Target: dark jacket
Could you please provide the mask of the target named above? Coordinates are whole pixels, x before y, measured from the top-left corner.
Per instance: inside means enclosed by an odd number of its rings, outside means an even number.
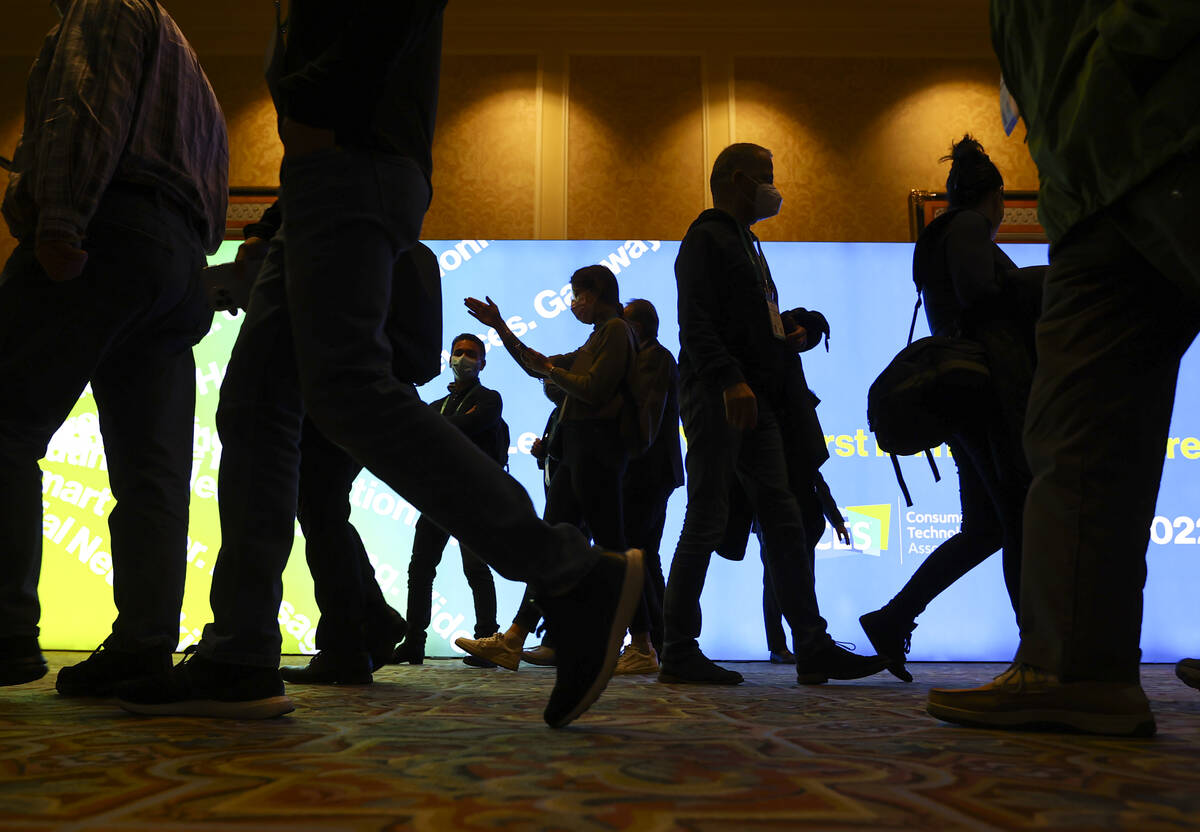
[[[684,473],[679,430],[679,372],[674,358],[670,351],[655,341],[640,349],[637,359],[639,363],[649,365],[645,371],[656,376],[660,374],[667,380],[662,417],[654,441],[644,454],[630,460],[624,479],[627,490],[650,491],[656,493],[670,492],[684,484]]]
[[[796,357],[773,333],[767,305],[768,300],[778,303],[778,293],[764,258],[758,267],[757,238],[724,211],[710,209],[703,211],[687,230],[675,262],[681,347],[679,365],[683,386],[698,380],[716,394],[737,383],[746,382],[757,395],[777,402],[784,392],[789,362]]]
[[[496,391],[485,387],[476,380],[469,387],[452,390],[448,395],[430,403],[430,407],[434,408],[452,424],[459,428],[467,437],[489,456],[503,464],[507,462],[508,452],[507,431],[503,428],[502,413],[503,404],[501,395]]]
[[[432,167],[431,149],[435,122],[441,54],[442,18],[447,0],[344,0],[335,4],[324,0],[292,0],[287,28],[286,51],[278,77],[269,78],[280,120],[286,116],[308,126],[333,130],[340,146],[374,150],[412,158],[429,177]]]

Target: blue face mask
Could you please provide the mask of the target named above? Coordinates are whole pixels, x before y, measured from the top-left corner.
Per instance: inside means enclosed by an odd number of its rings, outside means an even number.
[[[450,361],[450,365],[456,381],[462,382],[476,378],[479,370],[479,362],[475,359],[465,355],[451,357]]]

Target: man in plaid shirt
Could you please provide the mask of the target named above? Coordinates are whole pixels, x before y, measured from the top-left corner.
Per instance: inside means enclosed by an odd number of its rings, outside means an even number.
[[[54,0],[62,21],[50,31],[29,76],[24,127],[3,203],[3,215],[19,244],[0,274],[0,530],[0,685],[18,684],[42,677],[47,668],[38,643],[42,501],[38,461],[89,382],[99,413],[111,488],[117,502],[110,515],[114,597],[118,613],[110,636],[87,661],[60,671],[56,689],[67,695],[107,696],[120,681],[167,671],[178,640],[178,619],[184,584],[196,370],[191,349],[211,327],[211,314],[197,275],[206,253],[215,251],[223,235],[227,195],[228,147],[222,112],[195,55],[172,19],[155,0]]]

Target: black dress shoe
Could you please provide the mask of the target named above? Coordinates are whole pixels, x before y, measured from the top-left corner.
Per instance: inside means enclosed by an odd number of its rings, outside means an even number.
[[[342,652],[321,651],[314,655],[306,666],[285,666],[280,668],[280,675],[285,682],[296,684],[352,685],[368,684],[372,682],[372,665],[370,656],[366,651]]]
[[[721,667],[698,651],[683,658],[667,656],[661,661],[658,682],[672,684],[713,684],[732,685],[741,684],[744,680],[741,673]]]
[[[797,662],[795,655],[785,648],[778,650],[771,650],[769,659],[770,663],[775,664],[793,665]]]
[[[40,648],[36,637],[14,637],[0,639],[0,686],[18,685],[38,680],[46,674],[48,667]]]
[[[797,680],[799,684],[821,684],[832,679],[837,680],[851,680],[869,676],[889,668],[891,661],[885,656],[864,656],[853,653],[837,644],[831,642],[811,655],[797,658]]]

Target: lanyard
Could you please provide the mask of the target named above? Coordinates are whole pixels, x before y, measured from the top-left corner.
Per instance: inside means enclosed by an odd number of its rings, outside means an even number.
[[[762,253],[760,242],[751,235],[749,231],[738,226],[739,238],[748,257],[754,265],[759,277],[767,301],[775,301],[777,296],[767,270],[765,257]],[[757,253],[751,243],[751,239],[757,247]]]
[[[477,382],[460,400],[456,406],[453,415],[457,415],[461,412],[462,408],[479,387]],[[453,394],[451,394],[444,399],[440,410],[440,415],[445,415],[446,408]]]

